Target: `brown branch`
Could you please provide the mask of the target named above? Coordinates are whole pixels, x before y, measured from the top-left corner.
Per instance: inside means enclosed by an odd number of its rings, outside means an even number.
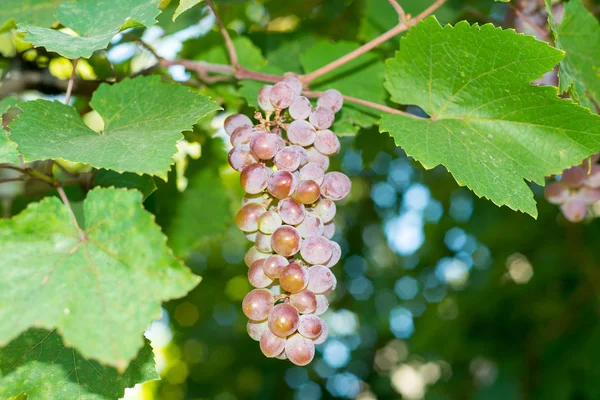
[[[70,78],[68,82],[65,98],[65,104],[69,104],[74,83],[76,76],[76,69],[79,59],[77,58],[73,60],[73,64],[72,71]]]
[[[234,46],[230,36],[227,30],[222,21],[218,15],[215,7],[211,0],[205,0],[206,3],[213,13],[218,24],[226,45],[230,60],[231,64],[236,71],[239,67],[239,63],[238,60],[237,53]]]
[[[529,25],[540,34],[543,38],[547,39],[549,35],[549,33],[538,25],[525,15],[516,7],[511,3],[508,3],[510,8],[514,11],[517,16]]]

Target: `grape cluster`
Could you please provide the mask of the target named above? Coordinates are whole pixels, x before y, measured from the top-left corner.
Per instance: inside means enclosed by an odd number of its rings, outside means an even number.
[[[586,160],[580,165],[564,170],[559,181],[555,181],[549,184],[545,190],[545,197],[550,203],[560,205],[561,210],[566,219],[572,222],[580,222],[585,218],[588,212],[588,206],[600,201],[600,164],[597,163],[600,158],[600,153]]]
[[[232,115],[225,120],[225,129],[234,148],[229,153],[229,164],[241,173],[240,182],[246,194],[236,218],[236,224],[254,244],[246,254],[245,261],[248,267],[248,279],[254,288],[243,300],[243,311],[249,319],[247,330],[250,337],[260,343],[260,348],[265,356],[287,359],[299,366],[307,365],[314,357],[315,345],[325,342],[328,334],[327,326],[319,316],[327,310],[329,304],[325,296],[335,289],[337,280],[330,270],[341,258],[341,247],[331,239],[336,229],[333,220],[336,213],[335,201],[343,199],[351,190],[351,180],[341,172],[328,172],[330,156],[339,153],[340,143],[336,135],[329,129],[343,104],[343,98],[337,90],[327,90],[318,98],[316,107],[303,95],[301,82],[292,75],[286,75],[282,82],[264,86],[258,94],[258,103],[264,114],[258,110],[254,116],[258,123],[254,125],[249,117],[241,114]]]

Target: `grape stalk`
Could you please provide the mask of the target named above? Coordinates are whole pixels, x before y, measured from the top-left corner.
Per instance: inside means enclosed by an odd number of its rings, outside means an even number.
[[[250,337],[260,343],[260,349],[266,357],[290,360],[294,364],[304,366],[311,362],[315,353],[315,345],[327,340],[328,328],[320,316],[329,306],[326,296],[335,289],[337,282],[331,268],[341,259],[340,245],[331,240],[335,232],[334,217],[336,213],[335,201],[344,199],[351,191],[351,181],[345,174],[336,171],[329,172],[329,157],[340,151],[340,141],[330,129],[343,104],[342,94],[334,89],[324,91],[314,106],[302,93],[302,84],[293,74],[286,74],[282,82],[262,87],[258,95],[258,103],[261,110],[255,113],[256,124],[248,117],[242,114],[230,115],[223,124],[233,146],[229,154],[229,164],[240,173],[240,183],[246,194],[236,218],[236,224],[244,233],[247,239],[254,243],[245,256],[249,281],[255,289],[246,295],[242,304],[243,311],[248,318],[247,330]]]

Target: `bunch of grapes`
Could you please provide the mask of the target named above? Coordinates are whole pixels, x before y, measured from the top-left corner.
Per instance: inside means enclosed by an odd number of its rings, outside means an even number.
[[[254,245],[246,254],[245,261],[249,268],[248,278],[254,288],[243,300],[243,311],[248,318],[247,331],[251,338],[260,342],[260,348],[265,356],[287,359],[299,366],[307,365],[314,357],[316,344],[324,343],[328,334],[327,326],[320,317],[328,308],[327,295],[335,289],[337,280],[330,270],[341,258],[341,247],[331,239],[336,231],[333,221],[336,211],[335,201],[343,199],[351,190],[351,180],[341,172],[328,172],[330,156],[339,153],[340,143],[336,135],[329,129],[343,104],[343,98],[337,90],[327,90],[318,98],[316,108],[302,93],[302,85],[296,77],[287,74],[284,80],[274,85],[266,85],[259,92],[258,103],[264,114],[258,110],[254,116],[258,123],[254,125],[248,116],[238,114],[227,117],[224,126],[234,147],[229,154],[229,164],[241,173],[240,182],[246,194],[236,218],[236,224]]]
[[[550,183],[545,190],[545,196],[550,203],[560,205],[561,210],[566,219],[572,222],[580,222],[585,218],[588,212],[588,206],[600,201],[600,166],[597,162],[600,158],[600,154],[597,154],[584,161],[581,165],[575,166],[565,170],[562,174],[560,180]]]

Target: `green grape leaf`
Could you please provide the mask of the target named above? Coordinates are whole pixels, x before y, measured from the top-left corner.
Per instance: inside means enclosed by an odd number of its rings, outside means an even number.
[[[18,102],[16,98],[12,96],[8,96],[0,101],[0,117],[8,111],[11,107],[15,106]]]
[[[311,90],[320,91],[332,88],[339,90],[344,95],[351,96],[378,103],[385,103],[387,96],[383,85],[385,78],[385,68],[379,56],[373,53],[366,53],[337,69],[322,76],[311,83]],[[301,55],[301,61],[306,73],[313,71],[335,60],[359,47],[357,43],[343,42],[333,43],[322,41]],[[343,109],[336,118],[336,122],[344,122],[353,126],[367,127],[375,124],[380,117],[380,113],[370,108],[345,101]],[[354,133],[336,130],[336,125],[332,128],[337,134]]]
[[[154,179],[148,175],[139,175],[126,172],[122,174],[111,170],[100,169],[94,177],[94,185],[102,187],[111,187],[131,189],[138,189],[143,195],[144,200],[157,189]]]
[[[19,163],[19,160],[16,143],[12,142],[5,136],[5,132],[0,128],[0,163],[12,163],[14,164]]]
[[[30,23],[37,26],[44,27],[51,27],[56,21],[56,10],[62,0],[3,0],[0,9],[0,27],[14,27],[14,23]]]
[[[79,232],[67,207],[56,197],[45,198],[40,203],[33,203],[12,219],[0,221],[0,273],[3,277],[0,283],[0,345],[4,345],[29,328],[57,329],[66,345],[74,348],[86,358],[92,358],[122,371],[135,356],[143,345],[142,333],[160,313],[161,302],[182,296],[198,284],[199,278],[173,256],[166,244],[166,238],[154,222],[154,217],[141,206],[142,195],[138,192],[112,188],[96,188],[89,192],[83,206],[85,223]]]
[[[580,0],[573,0],[564,4],[564,11],[561,23],[557,24],[552,15],[550,1],[546,0],[547,10],[549,14],[549,21],[555,36],[556,47],[565,51],[566,55],[559,65],[559,87],[562,93],[572,88],[571,93],[572,97],[582,105],[600,113],[600,46],[596,45],[600,42],[600,23],[585,7]]]
[[[428,169],[442,164],[451,172],[459,184],[469,186],[478,196],[488,198],[498,205],[502,205],[537,216],[536,204],[533,195],[524,179],[544,185],[544,176],[558,173],[600,150],[600,118],[568,100],[557,97],[556,88],[534,86],[529,83],[551,69],[564,57],[562,52],[535,38],[496,28],[490,24],[479,26],[461,22],[454,26],[441,26],[433,16],[414,27],[402,41],[394,59],[387,60],[387,88],[394,102],[420,106],[432,118],[424,119],[401,115],[385,115],[381,122],[381,131],[390,133],[396,143]]]
[[[158,378],[154,364],[152,349],[148,341],[128,368],[121,375],[116,369],[104,366],[95,361],[85,359],[75,350],[64,345],[56,330],[32,329],[25,332],[5,347],[0,348],[0,397],[22,394],[33,400],[77,399],[84,400],[113,400],[123,397],[125,389],[141,382]]]
[[[107,47],[111,39],[122,29],[140,25],[151,26],[156,23],[155,17],[160,13],[158,6],[159,0],[124,0],[120,1],[106,0],[81,0],[74,2],[65,2],[57,8],[57,18],[63,25],[73,30],[78,36],[69,35],[63,32],[26,23],[18,24],[27,34],[23,40],[33,43],[37,47],[45,47],[48,51],[55,52],[65,57],[73,59],[81,57],[88,58],[96,51]]]
[[[203,2],[203,0],[180,0],[179,4],[173,16],[172,20],[175,21],[179,15],[180,16],[183,13],[199,3]]]
[[[220,109],[214,102],[181,85],[161,82],[159,76],[125,79],[114,85],[102,84],[93,94],[90,106],[100,114],[104,121],[104,131],[101,135],[87,127],[81,119],[74,108],[55,101],[37,100],[19,104],[23,111],[15,121],[10,124],[12,140],[18,144],[20,153],[29,161],[59,158],[75,162],[82,162],[98,168],[110,169],[120,172],[155,175],[164,178],[173,162],[173,155],[177,152],[176,143],[183,138],[182,131],[191,129],[194,123],[211,112]]]

